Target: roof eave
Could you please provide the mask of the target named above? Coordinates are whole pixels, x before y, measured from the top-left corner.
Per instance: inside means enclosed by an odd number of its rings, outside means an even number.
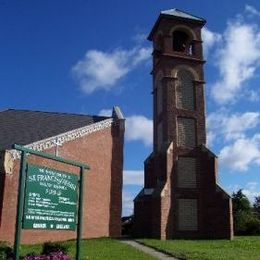
[[[173,19],[181,21],[188,21],[193,23],[200,24],[202,26],[204,26],[205,25],[207,21],[206,20],[201,18],[203,20],[197,20],[189,18],[185,18],[172,15],[160,13],[160,14],[155,23],[152,29],[147,38],[149,41],[153,41],[152,40],[153,35],[159,24],[162,18],[166,18]]]
[[[147,38],[149,41],[152,41],[152,37],[156,28],[157,28],[161,19],[161,14],[160,14],[155,23],[152,29]]]
[[[23,146],[37,151],[43,151],[51,148],[56,146],[57,144],[61,145],[64,143],[66,143],[87,135],[89,135],[95,132],[103,130],[106,128],[111,127],[111,125],[115,122],[115,118],[108,118],[101,121],[68,131],[63,133],[33,142],[28,144],[24,144]],[[9,151],[11,154],[14,160],[20,158],[20,153],[17,151],[13,149],[5,149],[5,151]]]

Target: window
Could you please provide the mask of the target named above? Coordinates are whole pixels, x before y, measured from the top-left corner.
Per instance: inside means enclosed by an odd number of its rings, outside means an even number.
[[[196,136],[195,119],[190,118],[186,118],[178,117],[177,121],[178,129],[178,146],[193,147],[197,146],[196,145]]]
[[[177,108],[185,109],[190,110],[194,110],[195,108],[195,97],[194,92],[195,94],[194,86],[193,82],[194,78],[193,74],[190,71],[186,70],[181,70],[177,73],[176,90],[176,98]]]
[[[197,199],[178,199],[178,208],[179,206],[178,215],[178,226],[180,231],[197,231],[198,229],[198,216],[197,203]]]
[[[177,186],[180,188],[196,188],[197,184],[196,175],[196,158],[190,157],[179,157],[177,163]]]

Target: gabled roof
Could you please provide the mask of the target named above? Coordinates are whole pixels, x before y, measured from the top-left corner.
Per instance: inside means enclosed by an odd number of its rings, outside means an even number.
[[[13,144],[25,145],[54,136],[79,128],[90,125],[95,123],[110,118],[108,117],[73,114],[46,112],[37,111],[21,110],[9,109],[4,111],[0,112],[0,150],[4,150],[11,149]]]
[[[148,37],[148,40],[152,40],[152,36],[154,32],[159,24],[161,19],[164,17],[171,19],[187,20],[198,23],[204,25],[206,22],[206,20],[202,18],[183,11],[176,8],[175,8],[173,9],[172,9],[161,11],[159,16]]]

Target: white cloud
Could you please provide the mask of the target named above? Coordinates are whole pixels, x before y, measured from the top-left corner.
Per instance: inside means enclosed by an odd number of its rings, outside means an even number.
[[[243,193],[248,197],[249,201],[253,204],[255,201],[255,197],[260,196],[260,191],[258,190],[243,189]]]
[[[143,33],[139,33],[135,35],[131,38],[138,44],[142,44],[145,40],[146,42],[147,36],[147,35]]]
[[[153,121],[143,116],[139,115],[132,115],[134,116],[127,117],[126,120],[126,139],[129,141],[137,141],[137,140],[141,141],[147,146],[148,146],[152,145],[153,139]]]
[[[232,140],[239,138],[245,138],[245,134],[247,130],[255,128],[260,122],[260,112],[253,112],[237,113],[230,115],[225,111],[221,111],[223,112],[218,112],[212,113],[207,117],[208,139],[208,144],[212,144],[217,137],[223,140],[223,139],[227,141]]]
[[[254,7],[250,5],[246,5],[245,8],[245,10],[249,15],[254,16],[260,16],[260,11],[259,11]]]
[[[136,195],[135,192],[129,192],[123,191],[123,195],[122,199],[123,205],[123,216],[128,216],[133,214],[133,207],[134,209],[133,199],[134,199]]]
[[[217,136],[217,134],[212,131],[208,131],[207,134],[207,146],[211,147],[212,146],[214,141]]]
[[[111,117],[112,113],[112,109],[104,109],[100,110],[101,111],[97,114],[100,116],[106,116]]]
[[[134,205],[133,200],[143,187],[144,183],[144,171],[142,170],[124,170],[123,179],[124,188],[123,189],[123,216],[128,216],[133,214],[133,209]],[[135,186],[131,185],[136,185],[136,188]]]
[[[254,181],[253,181],[246,183],[246,187],[247,188],[243,189],[243,192],[248,198],[252,204],[255,202],[255,197],[260,196],[260,187],[258,187],[258,182]]]
[[[130,50],[118,49],[114,50],[110,52],[105,52],[98,50],[89,50],[81,60],[77,62],[77,64],[73,66],[72,71],[83,92],[90,94],[97,90],[111,90],[115,86],[117,82],[132,70],[138,65],[143,62],[150,58],[151,49],[137,46]]]
[[[142,62],[147,60],[147,59],[151,58],[151,54],[152,50],[151,48],[142,48],[138,49],[134,55],[132,60],[132,64],[133,66],[137,65]]]
[[[235,101],[247,81],[253,77],[257,68],[259,68],[260,60],[260,30],[257,25],[245,23],[244,21],[237,19],[234,23],[229,22],[223,37],[223,43],[219,49],[216,56],[217,58],[217,64],[221,78],[212,86],[212,95],[217,102],[224,104],[231,101]]]
[[[255,190],[258,184],[256,181],[250,181],[252,182],[248,182],[246,185],[246,187],[250,190]]]
[[[123,184],[126,185],[138,185],[143,186],[144,184],[144,171],[142,170],[138,171],[134,170],[124,170],[123,177]]]
[[[151,146],[153,142],[153,120],[149,119],[146,117],[142,115],[134,115],[132,116],[126,117],[126,127],[125,132],[126,140],[129,141],[139,141],[143,142],[146,146]],[[110,109],[102,109],[98,114],[98,115],[103,116],[111,116],[112,114],[112,110]]]
[[[205,56],[207,56],[209,51],[214,45],[222,40],[222,38],[221,34],[211,31],[206,27],[205,26],[202,30],[202,32],[203,48]]]
[[[243,194],[244,194],[248,197],[249,201],[253,204],[255,201],[255,197],[260,196],[260,188],[258,182],[254,181],[250,181],[252,182],[245,183],[247,184],[244,186],[236,184],[236,185],[229,186],[228,191],[229,189],[230,193],[236,192],[240,189],[242,189]]]
[[[258,92],[253,90],[249,90],[244,93],[246,97],[249,101],[254,102],[260,101],[260,94],[259,90]]]
[[[220,152],[219,156],[220,162],[221,165],[229,168],[234,171],[244,171],[248,170],[249,166],[253,164],[259,164],[260,166],[260,134],[256,134],[251,138],[240,138],[236,140],[233,144],[225,146]]]

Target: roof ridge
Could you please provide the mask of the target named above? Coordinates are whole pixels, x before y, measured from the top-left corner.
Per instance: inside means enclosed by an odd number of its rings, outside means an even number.
[[[202,21],[206,21],[205,19],[199,16],[193,14],[189,12],[181,10],[181,9],[176,8],[172,8],[170,9],[164,10],[160,12],[160,14],[165,15],[172,15],[178,17],[177,13],[176,15],[167,13],[167,12],[171,12],[175,11],[176,12],[180,12],[189,16],[191,17],[185,17],[188,19],[192,19],[192,17],[195,19]]]
[[[2,111],[0,111],[1,114],[1,112],[12,111],[20,111],[29,112],[44,113],[63,115],[67,115],[84,116],[94,117],[105,118],[111,118],[112,116],[111,117],[105,116],[94,115],[86,114],[81,114],[65,112],[58,112],[46,111],[36,110],[24,109],[20,109],[10,108]]]
[[[178,11],[185,13],[189,15],[197,18],[202,20],[206,20],[205,19],[199,16],[193,14],[189,12],[181,10],[182,9],[175,8],[177,12]]]

